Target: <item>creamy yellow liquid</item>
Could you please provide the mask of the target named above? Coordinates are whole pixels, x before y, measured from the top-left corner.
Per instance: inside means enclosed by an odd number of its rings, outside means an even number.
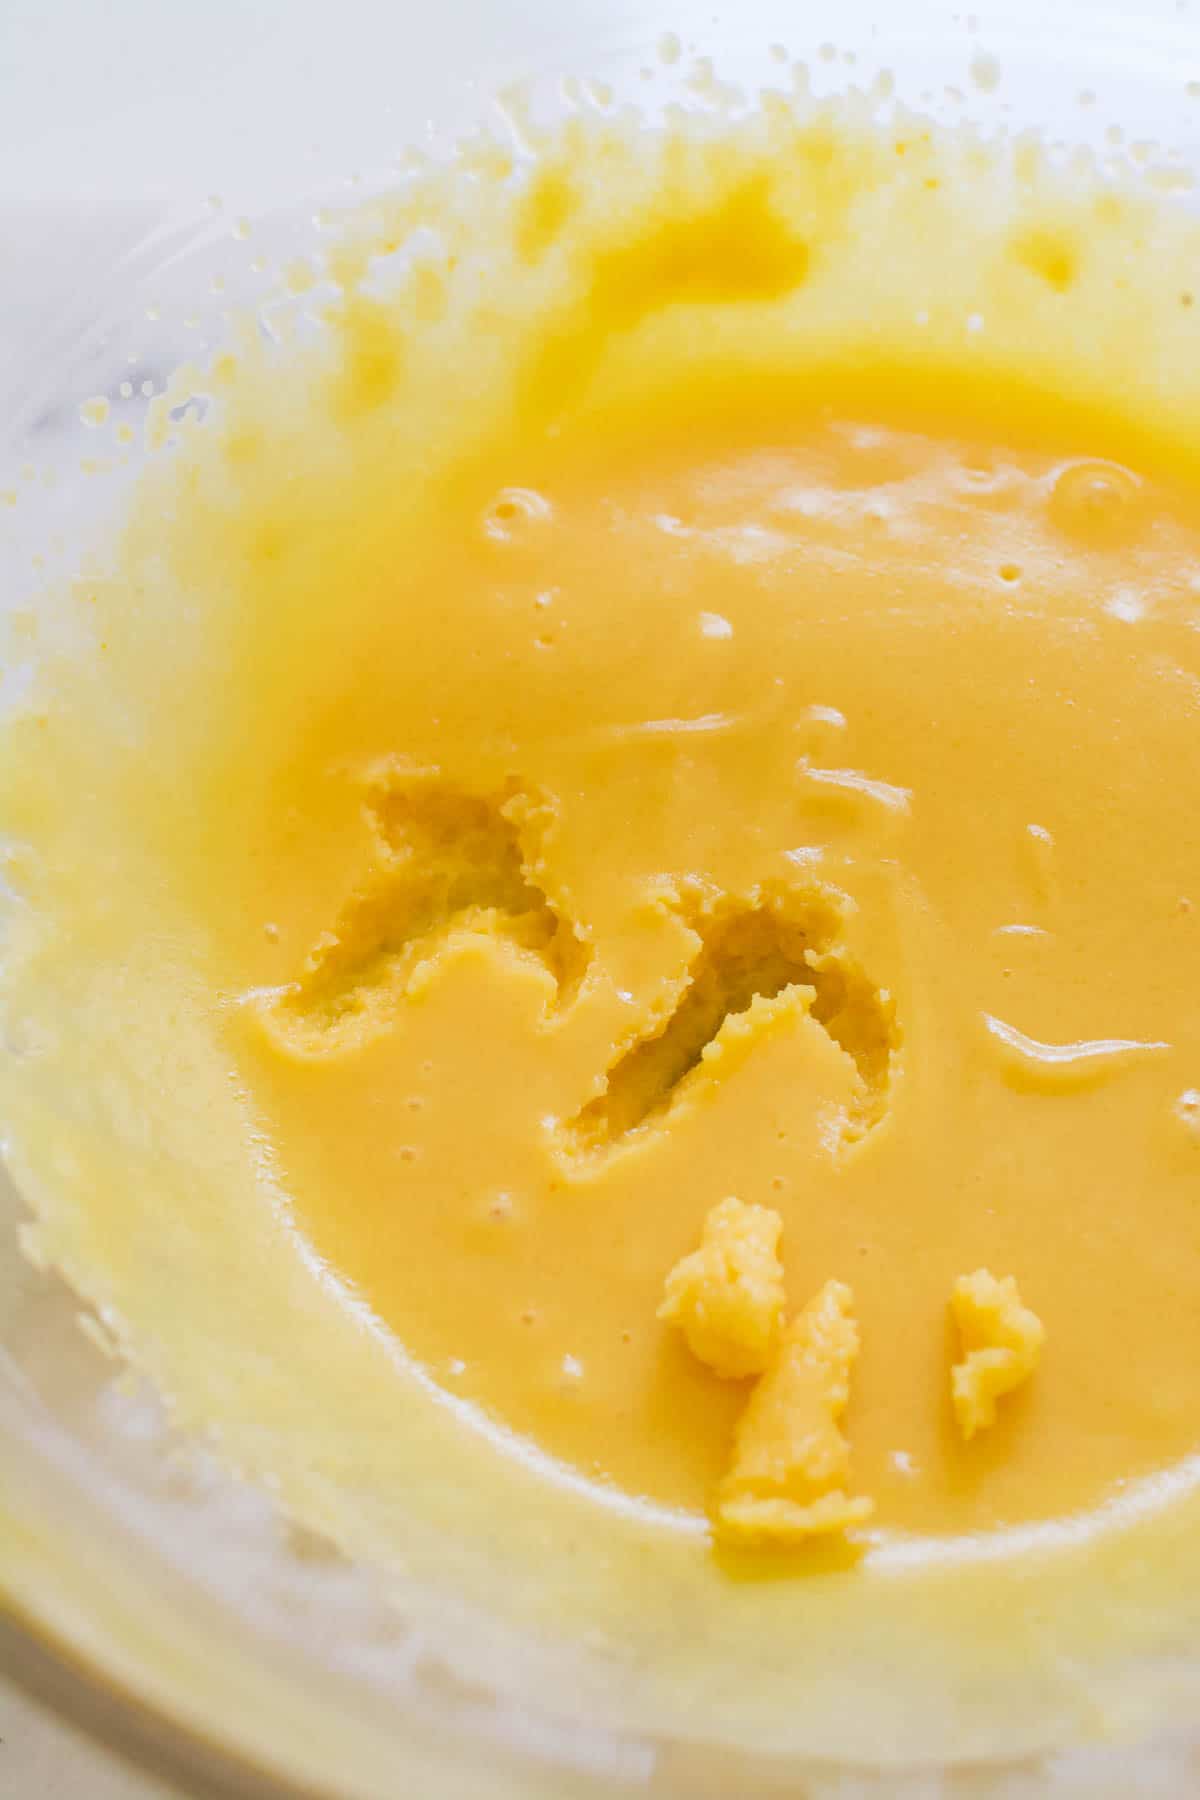
[[[864,1340],[851,1425],[857,1479],[889,1527],[950,1533],[1072,1512],[1196,1447],[1193,1368],[1200,1349],[1199,1147],[1171,1107],[1200,1066],[1200,914],[1191,913],[1200,835],[1187,779],[1196,737],[1195,694],[1178,667],[1191,648],[1200,544],[1184,493],[1117,472],[1094,523],[1069,438],[1058,452],[913,429],[881,370],[868,416],[804,416],[802,396],[749,392],[675,434],[676,395],[545,447],[517,439],[501,464],[515,516],[483,480],[432,509],[379,598],[369,644],[353,644],[344,684],[297,742],[270,798],[260,887],[239,873],[220,926],[243,937],[235,987],[294,982],[321,931],[365,932],[323,989],[238,1013],[240,1066],[307,1236],[437,1379],[584,1474],[633,1495],[701,1514],[746,1391],[717,1382],[654,1317],[663,1276],[726,1191],[782,1213],[788,1288],[803,1298],[831,1274],[854,1285]],[[946,1308],[954,1277],[982,1262],[1015,1271],[1052,1333],[1044,1374],[987,1442],[963,1448],[949,1418]],[[464,888],[413,928],[408,873],[363,927],[357,911],[388,890],[368,841],[341,862],[346,901],[312,881],[317,796],[433,867],[523,850],[557,917],[558,945],[516,946]],[[855,983],[838,1039],[783,989],[805,982],[804,938],[845,948]],[[1115,1038],[1167,1045],[1046,1065],[1010,1054],[988,1017],[1051,1045]],[[412,929],[428,962],[364,1021],[319,1022],[389,978],[373,958],[401,955]],[[502,816],[509,785],[548,808],[524,830]],[[778,891],[797,914],[790,944],[767,902]],[[372,755],[395,744],[406,760],[369,776]],[[773,1007],[732,1036],[757,990]],[[529,889],[500,911],[546,907]],[[735,1066],[695,1064],[707,1043]]]
[[[1177,1562],[1189,1535],[1200,1329],[1200,640],[1191,225],[1159,203],[926,129],[776,102],[744,124],[574,125],[542,142],[530,167],[427,182],[365,210],[329,262],[339,288],[317,333],[272,352],[248,340],[201,378],[214,412],[149,474],[111,570],[63,601],[65,622],[95,653],[60,651],[11,747],[4,799],[32,907],[10,976],[12,1014],[46,1022],[39,1055],[7,1078],[19,1162],[39,1195],[39,1238],[193,1423],[216,1428],[238,1466],[276,1481],[289,1508],[354,1551],[450,1586],[506,1618],[655,1661],[644,1707],[689,1710],[717,1638],[731,1676],[711,1730],[818,1752],[985,1753],[1095,1726],[1104,1671],[1188,1628]],[[746,1565],[711,1553],[706,1515],[749,1390],[708,1371],[656,1315],[665,1277],[725,1195],[779,1212],[790,1309],[834,1279],[852,1287],[862,1346],[844,1427],[872,1518],[840,1545]],[[953,1284],[980,1265],[1014,1277],[1047,1330],[1040,1368],[968,1444],[950,1406]],[[385,258],[426,217],[447,241],[395,280]],[[1182,1498],[1138,1524],[1118,1510],[1153,1503],[1168,1472]],[[1039,1637],[1024,1586],[1036,1572],[1053,1631]]]

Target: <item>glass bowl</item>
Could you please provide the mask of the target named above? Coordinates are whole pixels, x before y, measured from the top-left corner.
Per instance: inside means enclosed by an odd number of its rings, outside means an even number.
[[[1172,0],[1128,10],[1107,0],[977,2],[970,13],[928,0],[905,5],[687,4],[625,0],[444,0],[442,5],[216,0],[200,7],[9,0],[0,32],[0,216],[10,262],[0,292],[0,604],[13,615],[35,604],[39,587],[84,552],[136,473],[137,457],[99,458],[79,405],[98,392],[130,423],[174,366],[218,340],[226,307],[254,299],[318,210],[385,183],[407,145],[437,154],[480,122],[503,126],[496,96],[520,81],[552,107],[563,75],[599,78],[651,108],[687,93],[687,72],[700,55],[750,90],[778,75],[779,49],[808,64],[818,93],[891,72],[898,95],[935,115],[1089,144],[1105,154],[1152,139],[1192,166],[1200,162],[1200,16]],[[435,1800],[555,1800],[632,1793],[697,1800],[707,1795],[919,1796],[1180,1795],[1200,1792],[1191,1700],[1115,1747],[1063,1745],[1016,1766],[890,1770],[783,1763],[706,1740],[703,1718],[685,1739],[546,1699],[518,1670],[502,1691],[466,1677],[425,1639],[398,1594],[279,1516],[269,1495],[237,1484],[202,1447],[180,1443],[161,1404],[112,1359],[102,1332],[57,1274],[34,1267],[19,1248],[26,1208],[14,1181],[0,1182],[0,1662],[66,1717],[197,1795],[377,1800],[405,1791]],[[19,697],[25,670],[0,669],[0,704]]]

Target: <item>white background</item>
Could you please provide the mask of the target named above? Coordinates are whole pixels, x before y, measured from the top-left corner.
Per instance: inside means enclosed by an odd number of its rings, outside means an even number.
[[[16,1692],[0,1686],[0,1800],[168,1800],[169,1789],[135,1774],[48,1718]]]

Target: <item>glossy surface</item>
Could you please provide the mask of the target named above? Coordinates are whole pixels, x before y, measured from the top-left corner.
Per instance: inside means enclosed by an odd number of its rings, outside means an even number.
[[[1186,771],[1197,753],[1192,656],[1197,540],[1184,495],[1143,477],[1136,536],[1060,517],[1083,466],[1068,456],[900,426],[881,377],[871,420],[797,416],[760,390],[679,438],[670,393],[629,421],[509,446],[474,496],[430,513],[360,645],[347,644],[344,684],[281,769],[262,887],[236,899],[261,936],[247,968],[255,987],[296,980],[316,948],[321,972],[245,1019],[240,1062],[306,1234],[435,1379],[587,1475],[663,1504],[702,1512],[745,1395],[714,1380],[655,1318],[663,1278],[726,1192],[782,1213],[788,1289],[801,1297],[831,1276],[854,1283],[864,1346],[850,1425],[859,1480],[888,1526],[944,1532],[1067,1514],[1196,1447],[1191,1368],[1200,1343],[1197,1169],[1171,1108],[1200,1060],[1192,993],[1200,965],[1193,895],[1200,843]],[[1051,1335],[1042,1379],[1013,1401],[987,1444],[960,1445],[948,1403],[947,1301],[955,1278],[982,1263],[1013,1272]],[[370,831],[313,885],[314,795]],[[488,502],[510,473],[540,503]],[[403,746],[404,761],[362,777],[374,750]]]

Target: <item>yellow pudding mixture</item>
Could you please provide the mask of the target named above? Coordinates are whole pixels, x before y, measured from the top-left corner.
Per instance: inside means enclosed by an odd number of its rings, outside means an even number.
[[[210,408],[150,462],[112,558],[58,599],[31,703],[9,730],[2,791],[17,909],[4,1004],[31,1047],[3,1079],[15,1161],[37,1207],[34,1250],[64,1268],[137,1364],[295,1514],[357,1554],[446,1585],[507,1623],[651,1661],[643,1705],[692,1721],[718,1633],[730,1677],[705,1721],[715,1735],[822,1753],[982,1754],[1096,1727],[1106,1671],[1188,1632],[1178,1561],[1198,1535],[1190,1460],[1200,1446],[1200,523],[1196,522],[1200,232],[1181,209],[1022,144],[993,147],[857,101],[819,108],[802,94],[656,127],[582,113],[512,152],[474,143],[450,172],[416,174],[345,221],[280,344],[248,330],[207,369],[181,372],[166,401]]]

